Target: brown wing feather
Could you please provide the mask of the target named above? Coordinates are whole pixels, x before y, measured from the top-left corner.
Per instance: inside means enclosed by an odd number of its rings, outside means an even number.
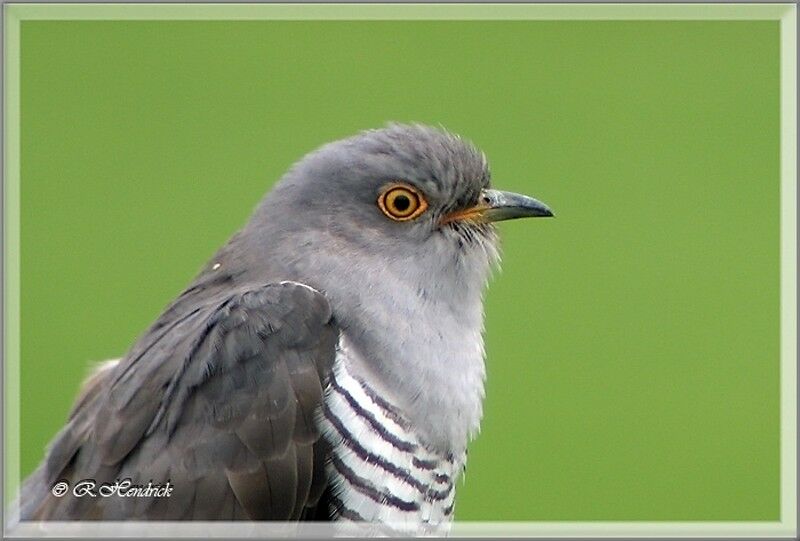
[[[322,400],[322,385],[334,359],[338,332],[332,321],[330,307],[322,294],[300,284],[280,283],[212,299],[169,322],[158,322],[123,361],[94,375],[77,401],[68,423],[52,443],[45,463],[24,483],[21,501],[22,520],[131,519],[158,520],[297,520],[318,498],[322,447],[315,445],[320,437],[313,423],[314,412]],[[100,484],[128,478],[136,485],[169,482],[174,487],[170,498],[76,498],[69,493],[58,499],[49,492],[58,479],[73,484],[88,477]]]

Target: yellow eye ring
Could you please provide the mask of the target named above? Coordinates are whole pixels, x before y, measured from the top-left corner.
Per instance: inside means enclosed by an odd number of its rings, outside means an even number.
[[[383,190],[378,199],[378,206],[385,215],[391,219],[397,221],[407,221],[418,217],[427,209],[428,205],[423,195],[416,189],[411,186],[404,184],[393,184]]]

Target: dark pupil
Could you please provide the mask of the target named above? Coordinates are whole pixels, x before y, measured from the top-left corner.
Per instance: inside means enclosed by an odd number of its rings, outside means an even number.
[[[403,212],[409,209],[411,205],[411,201],[407,196],[403,195],[398,195],[394,200],[394,204],[396,211]]]

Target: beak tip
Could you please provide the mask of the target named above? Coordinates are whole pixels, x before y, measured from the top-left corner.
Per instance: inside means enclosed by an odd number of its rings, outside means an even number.
[[[532,207],[534,212],[533,212],[532,216],[537,217],[555,217],[555,214],[551,208],[543,203],[536,201],[536,205]]]

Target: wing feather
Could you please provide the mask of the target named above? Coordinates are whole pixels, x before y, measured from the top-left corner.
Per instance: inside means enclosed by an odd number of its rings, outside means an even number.
[[[312,419],[322,399],[322,386],[333,363],[338,335],[328,302],[322,294],[302,284],[284,282],[209,298],[187,310],[168,309],[169,321],[159,320],[117,366],[107,366],[90,379],[67,423],[51,445],[44,465],[23,484],[22,520],[129,519],[171,520],[296,519],[318,499],[322,447],[316,446],[320,436]],[[170,498],[97,498],[53,497],[49,491],[55,480],[66,479],[71,485],[89,477],[101,484],[129,478],[136,485],[169,483],[174,487]]]

